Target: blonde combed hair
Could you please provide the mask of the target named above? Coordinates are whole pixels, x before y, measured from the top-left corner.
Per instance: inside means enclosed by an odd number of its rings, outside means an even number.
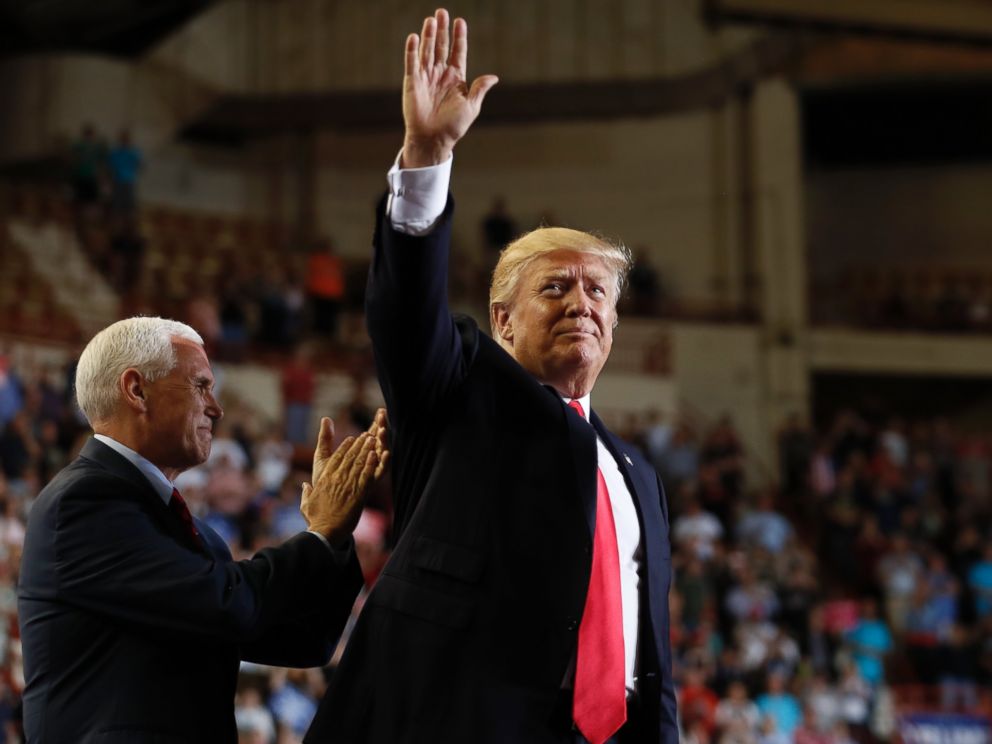
[[[597,256],[603,260],[614,275],[613,302],[615,307],[622,293],[632,261],[631,253],[624,245],[590,233],[563,227],[542,227],[525,234],[513,241],[502,251],[493,273],[489,298],[490,318],[493,335],[497,336],[494,308],[499,305],[511,307],[516,297],[520,280],[528,266],[539,257],[557,250],[569,250]]]
[[[192,328],[182,322],[156,317],[132,317],[112,324],[95,335],[82,352],[77,367],[75,385],[76,398],[80,409],[91,424],[109,419],[114,414],[120,399],[119,380],[124,371],[133,367],[149,382],[162,378],[175,367],[178,359],[172,344],[177,337],[203,345],[202,337]]]

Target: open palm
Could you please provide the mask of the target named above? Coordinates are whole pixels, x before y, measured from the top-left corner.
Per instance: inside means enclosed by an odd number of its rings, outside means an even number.
[[[456,143],[466,132],[479,113],[484,96],[498,80],[493,74],[477,77],[470,86],[466,81],[468,38],[467,25],[463,19],[456,19],[449,32],[449,16],[446,10],[440,8],[434,16],[425,19],[420,37],[413,33],[408,36],[405,49],[405,69],[403,89],[403,111],[406,128],[403,158],[403,167],[420,167],[440,163],[447,159]]]

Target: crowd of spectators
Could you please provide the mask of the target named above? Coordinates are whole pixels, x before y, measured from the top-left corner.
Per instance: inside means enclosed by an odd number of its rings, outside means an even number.
[[[794,417],[780,431],[778,487],[756,489],[748,482],[745,450],[729,416],[706,425],[688,420],[669,421],[655,410],[632,418],[623,434],[641,447],[660,473],[670,501],[673,579],[672,600],[674,667],[684,739],[693,744],[841,744],[890,738],[895,718],[894,686],[913,682],[932,692],[927,703],[948,710],[987,710],[992,702],[981,693],[992,684],[992,445],[986,437],[957,431],[948,420],[870,420],[855,411],[843,411],[817,430]],[[278,352],[284,409],[281,421],[265,421],[248,403],[228,397],[208,463],[181,476],[180,486],[191,508],[225,538],[238,558],[293,534],[304,526],[297,506],[314,430],[315,364],[311,346],[298,346],[299,339],[330,334],[341,338],[339,311],[347,299],[345,270],[329,242],[278,266],[236,262],[215,272],[217,285],[195,285],[173,314],[201,330],[212,356],[239,361],[250,343],[270,346]],[[1,741],[16,741],[16,699],[22,683],[14,591],[26,515],[36,494],[75,453],[89,433],[72,400],[72,368],[13,367],[0,352],[0,703]],[[290,744],[301,738],[325,684],[327,671],[290,671],[245,665],[236,708],[243,742]],[[388,488],[377,490],[355,536],[369,585],[387,558]],[[113,192],[85,180],[106,153],[85,136],[74,151],[73,191],[77,205]],[[366,428],[371,418],[359,384],[354,402],[334,414],[340,436]],[[658,279],[642,256],[641,295],[630,300],[648,315],[659,310]],[[489,245],[516,227],[498,203],[482,229]],[[114,194],[106,213],[120,215],[137,202]],[[111,277],[130,277],[141,265],[111,265]],[[948,318],[964,305],[938,302]]]
[[[688,421],[669,422],[656,411],[630,422],[626,436],[636,441],[661,473],[670,501],[673,579],[671,600],[674,669],[685,741],[697,744],[838,744],[889,739],[894,729],[896,683],[914,682],[932,691],[930,704],[949,710],[976,710],[991,703],[980,694],[992,681],[992,569],[990,450],[983,437],[959,433],[946,420],[869,422],[853,411],[844,411],[819,432],[792,418],[780,431],[780,489],[750,489],[744,448],[729,416],[702,427]],[[307,478],[315,370],[305,349],[287,361],[282,374],[285,414],[281,421],[265,421],[250,405],[222,392],[226,409],[207,464],[181,475],[179,485],[192,509],[227,540],[238,558],[301,530],[300,483]],[[38,490],[75,454],[89,432],[71,400],[72,368],[13,367],[0,355],[0,650],[0,714],[14,743],[17,695],[22,683],[16,617],[15,586],[26,515]],[[237,718],[243,742],[290,744],[301,739],[326,682],[328,670],[288,671],[245,664],[237,704]],[[376,491],[355,536],[369,585],[388,557],[389,486]],[[333,413],[341,438],[366,427],[372,412],[358,386],[354,401]]]
[[[670,500],[674,576],[672,596],[674,663],[684,738],[688,742],[833,744],[887,740],[894,735],[898,706],[907,701],[935,710],[990,713],[992,670],[992,456],[986,436],[956,431],[948,420],[870,421],[847,409],[818,430],[791,418],[780,432],[778,488],[752,490],[747,482],[744,449],[729,417],[701,430],[684,421],[668,422],[654,411],[626,434],[637,440],[660,472]]]
[[[847,271],[834,285],[817,287],[811,295],[813,299],[812,315],[814,320],[827,323],[836,322],[881,329],[961,333],[992,333],[992,276],[986,270],[970,270],[936,265],[916,267],[857,268]]]

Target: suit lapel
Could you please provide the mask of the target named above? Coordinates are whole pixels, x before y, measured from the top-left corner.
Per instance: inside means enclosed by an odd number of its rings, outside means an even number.
[[[646,570],[646,580],[642,585],[642,617],[646,617],[652,632],[657,661],[664,658],[668,627],[661,622],[667,616],[667,596],[670,577],[670,552],[666,520],[662,510],[663,495],[656,473],[644,467],[636,467],[634,458],[628,456],[625,450],[630,446],[608,431],[594,412],[591,417],[593,424],[617,462],[633,498],[640,522],[642,538],[641,542]],[[647,478],[654,478],[654,483],[649,482]],[[661,664],[655,660],[652,664]]]
[[[596,415],[592,414],[593,425],[616,460],[634,501],[640,522],[645,562],[650,574],[658,571],[660,566],[667,566],[670,559],[667,548],[667,532],[661,506],[662,495],[657,485],[657,475],[652,471],[648,471],[643,467],[639,468],[634,465],[635,460],[625,452],[630,446],[608,431]],[[648,482],[647,477],[654,477],[655,483]],[[654,579],[660,580],[660,574]]]
[[[95,438],[92,438],[86,442],[79,455],[98,464],[118,477],[125,479],[138,491],[144,496],[164,506],[164,502],[141,471],[125,458]]]
[[[633,497],[639,513],[643,515],[646,504],[645,500],[652,491],[639,470],[633,466],[633,461],[626,450],[630,447],[607,429],[596,413],[592,412],[590,416],[590,420],[595,430],[617,462],[620,471],[624,478],[628,488]]]
[[[95,438],[91,438],[81,450],[80,456],[95,463],[131,484],[139,498],[150,502],[152,511],[174,539],[185,545],[190,545],[191,541],[184,526],[169,508],[152,486],[143,473],[124,457]],[[198,522],[197,527],[202,528]]]

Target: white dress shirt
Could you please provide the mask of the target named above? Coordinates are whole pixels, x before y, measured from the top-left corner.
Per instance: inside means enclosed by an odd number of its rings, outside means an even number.
[[[607,486],[614,517],[620,564],[621,595],[625,657],[625,678],[628,691],[635,691],[639,612],[639,589],[643,558],[640,524],[633,498],[616,460],[597,434],[598,464]],[[412,235],[424,235],[432,230],[443,212],[447,198],[453,156],[440,165],[411,169],[400,169],[398,156],[388,173],[389,195],[386,209],[392,225],[397,231]],[[591,396],[587,395],[579,399],[588,420]],[[570,686],[572,671],[567,682]]]

